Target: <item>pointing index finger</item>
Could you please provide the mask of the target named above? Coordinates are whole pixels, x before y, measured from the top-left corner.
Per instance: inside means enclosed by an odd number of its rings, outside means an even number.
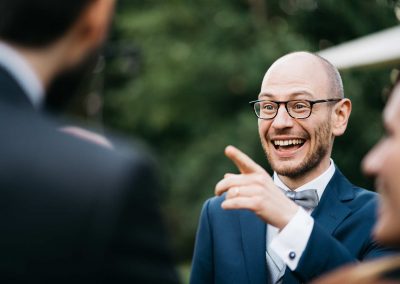
[[[249,157],[241,151],[235,147],[230,145],[225,148],[225,155],[231,160],[232,160],[242,174],[254,173],[259,172],[264,172],[264,169],[256,163]]]

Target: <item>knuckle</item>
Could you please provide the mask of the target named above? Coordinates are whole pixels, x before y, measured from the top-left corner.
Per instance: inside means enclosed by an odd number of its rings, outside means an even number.
[[[259,197],[261,196],[257,196],[253,198],[253,202],[252,202],[255,209],[257,209],[257,210],[262,208],[263,206],[263,198]]]
[[[226,196],[226,198],[230,199],[234,197],[234,189],[235,191],[234,187],[232,188],[231,188],[227,191]]]
[[[267,184],[266,183],[266,180],[265,175],[261,174],[255,174],[255,177],[254,178],[258,184],[263,185]]]
[[[239,206],[239,202],[236,200],[232,200],[232,205],[234,208],[238,208]]]

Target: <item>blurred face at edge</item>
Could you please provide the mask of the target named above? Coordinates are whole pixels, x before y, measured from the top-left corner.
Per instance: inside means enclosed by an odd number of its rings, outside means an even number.
[[[400,83],[397,83],[385,108],[383,115],[383,121],[386,134],[374,147],[363,160],[363,169],[366,174],[376,177],[376,190],[381,194],[381,198],[378,211],[378,220],[374,230],[374,236],[379,242],[390,245],[395,245],[400,246],[400,122]]]

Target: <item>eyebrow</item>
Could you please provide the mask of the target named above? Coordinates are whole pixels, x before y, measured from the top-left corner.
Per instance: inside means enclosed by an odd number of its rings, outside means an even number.
[[[301,91],[297,91],[293,93],[289,94],[289,98],[293,99],[294,98],[304,95],[308,97],[313,97],[312,94],[307,91],[303,90]],[[258,99],[267,98],[267,99],[271,99],[276,96],[274,95],[269,93],[265,93],[261,92],[258,96]]]

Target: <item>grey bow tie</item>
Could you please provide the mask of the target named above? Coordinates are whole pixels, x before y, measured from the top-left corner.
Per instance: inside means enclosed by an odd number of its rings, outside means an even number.
[[[308,209],[312,209],[316,207],[317,206],[319,202],[319,198],[317,192],[317,190],[313,189],[305,190],[297,192],[295,191],[288,191],[281,189],[286,196],[300,206],[301,206]]]

